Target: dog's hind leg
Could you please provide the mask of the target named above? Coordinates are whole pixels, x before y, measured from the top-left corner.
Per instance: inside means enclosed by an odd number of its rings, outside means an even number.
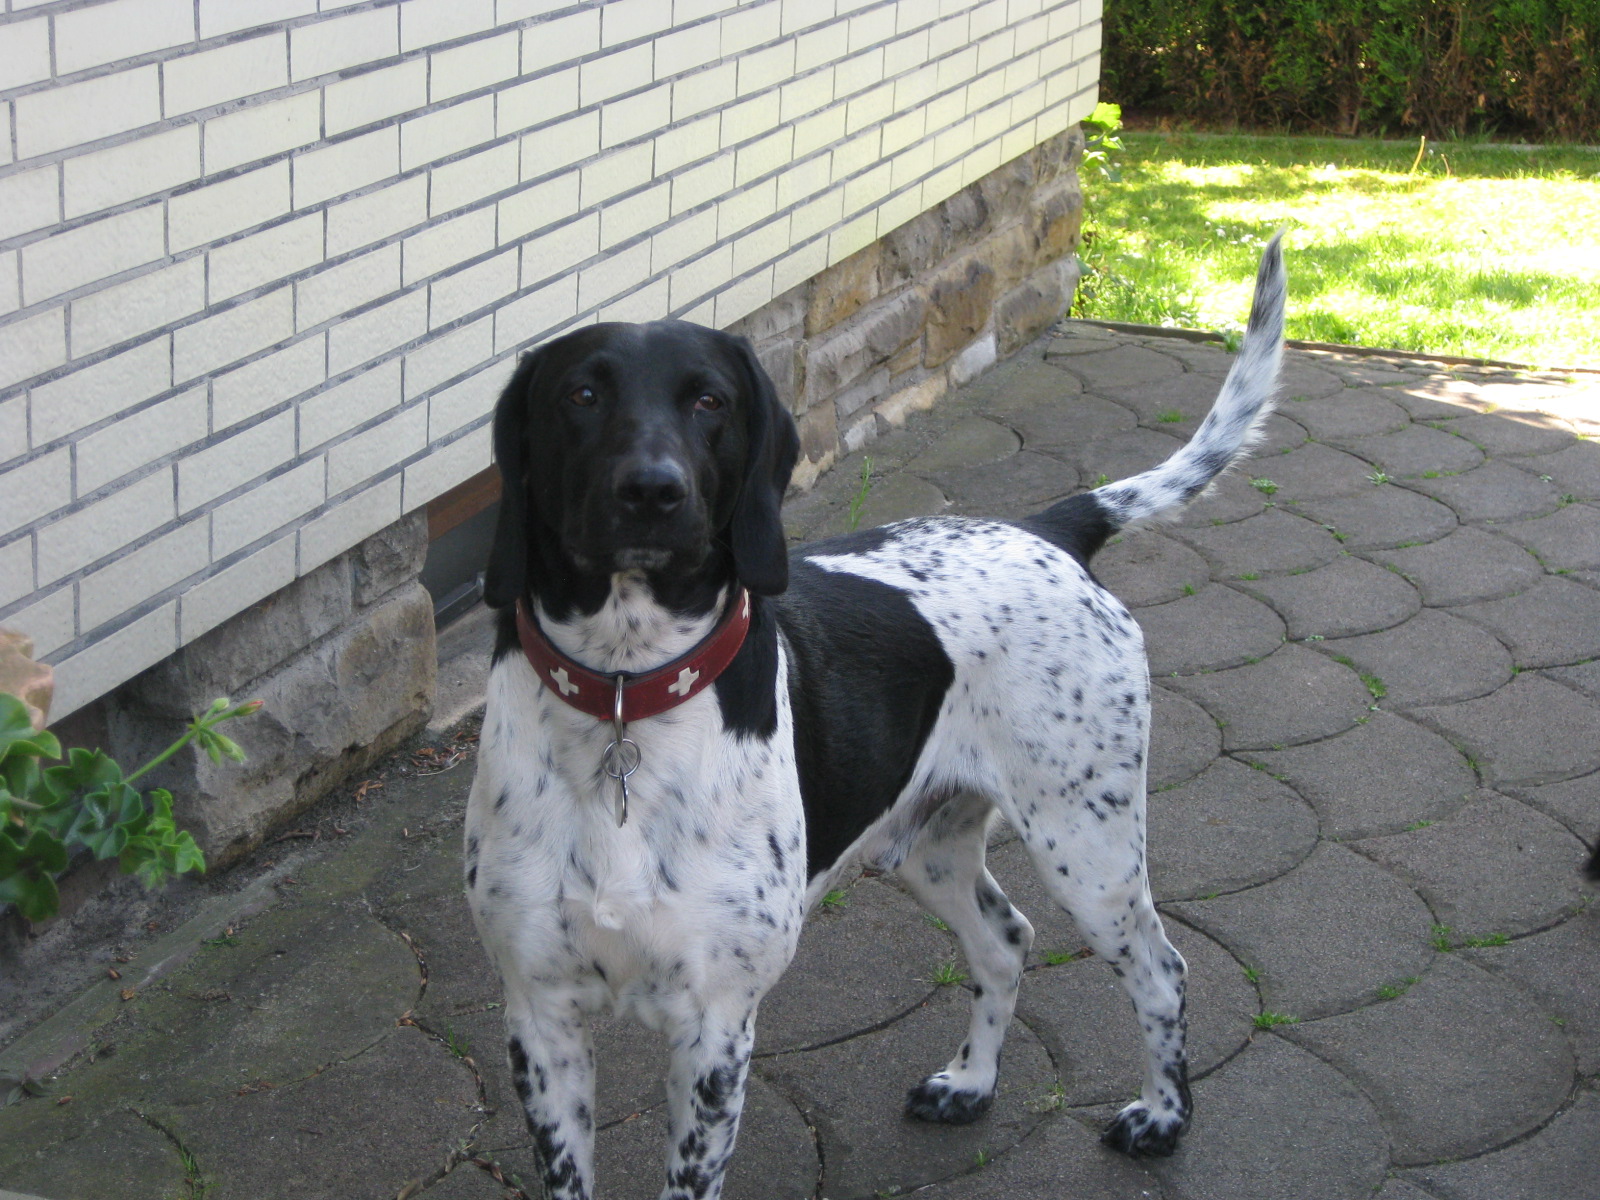
[[[594,1057],[588,1028],[576,1005],[564,1005],[556,994],[540,993],[537,1013],[526,998],[508,994],[507,1020],[508,1046],[512,1083],[523,1106],[551,1200],[589,1200],[593,1195],[593,1123]]]
[[[1191,1102],[1187,1079],[1185,997],[1186,964],[1167,939],[1147,886],[1144,853],[1144,781],[1142,768],[1104,758],[1071,786],[1081,802],[1054,813],[1035,808],[1022,837],[1050,895],[1070,914],[1093,951],[1110,965],[1132,1001],[1146,1047],[1146,1071],[1140,1098],[1123,1109],[1103,1133],[1105,1144],[1132,1154],[1170,1154],[1190,1120]]]
[[[754,1037],[755,1006],[728,1003],[710,1006],[679,1022],[670,1030],[671,1052],[667,1083],[670,1126],[667,1178],[660,1200],[717,1200],[721,1193],[724,1173],[734,1147],[743,1106]]]
[[[927,910],[944,922],[958,938],[974,986],[968,1033],[955,1058],[942,1070],[924,1079],[907,1094],[907,1113],[923,1120],[960,1124],[977,1120],[993,1102],[1001,1047],[1014,1010],[1023,963],[1033,940],[1033,927],[1009,902],[985,867],[986,837],[992,805],[987,799],[964,792],[945,804],[924,827],[897,873]]]

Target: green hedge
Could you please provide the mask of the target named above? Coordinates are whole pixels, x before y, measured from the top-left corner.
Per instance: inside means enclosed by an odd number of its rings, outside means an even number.
[[[1113,103],[1217,123],[1359,133],[1496,134],[1588,142],[1600,140],[1600,0],[1282,0],[1274,5],[1221,0],[1109,0],[1104,9],[1103,97]]]

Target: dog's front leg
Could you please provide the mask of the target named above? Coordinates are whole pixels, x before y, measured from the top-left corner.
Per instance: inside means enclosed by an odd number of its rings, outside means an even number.
[[[660,1200],[717,1200],[721,1193],[724,1172],[734,1147],[743,1106],[754,1035],[754,1006],[716,1004],[679,1021],[672,1034],[670,1063],[667,1081],[671,1129],[667,1178]]]
[[[573,997],[543,992],[536,998],[507,998],[508,1051],[513,1085],[521,1102],[539,1158],[551,1200],[590,1200],[593,1194],[593,1140],[594,1055],[589,1030]]]

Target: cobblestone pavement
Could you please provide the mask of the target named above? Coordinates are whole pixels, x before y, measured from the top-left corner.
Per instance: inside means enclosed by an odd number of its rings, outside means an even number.
[[[1119,988],[1030,876],[1017,843],[996,835],[992,870],[1039,930],[993,1113],[969,1128],[930,1128],[900,1116],[902,1093],[961,1041],[965,1004],[955,947],[888,878],[861,878],[815,914],[792,969],[764,1006],[747,1115],[727,1194],[736,1198],[1031,1198],[1573,1200],[1600,1195],[1600,919],[1578,874],[1585,840],[1600,829],[1600,442],[1600,385],[1367,357],[1295,351],[1259,456],[1175,524],[1115,538],[1095,567],[1146,629],[1156,689],[1150,806],[1151,875],[1173,940],[1189,961],[1197,1120],[1174,1158],[1137,1163],[1099,1148],[1095,1130],[1139,1086],[1136,1030]],[[471,759],[440,775],[394,775],[346,836],[274,880],[275,901],[204,936],[184,965],[148,983],[153,951],[123,967],[133,998],[84,1005],[4,1052],[12,1064],[45,1054],[65,1023],[98,1031],[48,1096],[0,1110],[0,1185],[49,1197],[493,1198],[532,1165],[502,1062],[498,988],[479,951],[459,889],[458,840]],[[1230,360],[1217,346],[1071,325],[874,443],[865,524],[934,512],[1018,516],[1076,489],[1153,465],[1193,432]],[[654,1196],[663,1139],[659,1045],[633,1027],[607,1025],[600,1036],[599,1167],[604,1196]],[[858,454],[787,511],[797,539],[843,530],[861,473]]]

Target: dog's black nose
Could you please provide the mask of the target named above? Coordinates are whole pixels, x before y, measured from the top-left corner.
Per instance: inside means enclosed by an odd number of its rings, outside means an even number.
[[[688,495],[688,481],[684,469],[670,460],[656,459],[627,463],[620,468],[616,476],[615,493],[617,500],[635,515],[644,516],[670,514],[682,506]]]

